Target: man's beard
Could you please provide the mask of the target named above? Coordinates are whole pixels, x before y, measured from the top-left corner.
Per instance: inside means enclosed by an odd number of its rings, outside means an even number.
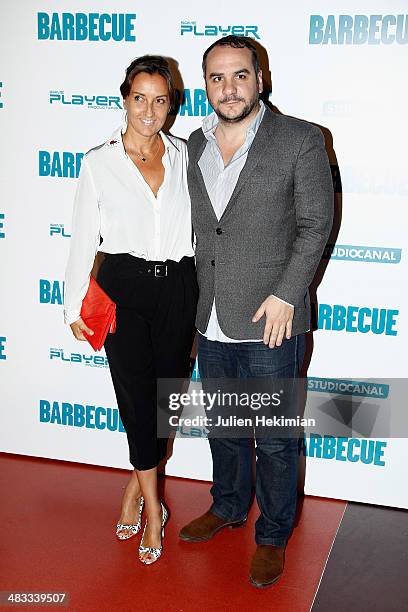
[[[248,104],[246,104],[241,112],[238,116],[232,117],[222,114],[224,113],[218,108],[220,107],[214,108],[215,113],[217,114],[218,118],[227,123],[237,123],[245,119],[253,110],[257,105],[259,101],[259,97],[257,93],[255,95]],[[234,96],[230,96],[219,102],[224,102],[233,100],[244,101],[242,98],[238,98]]]

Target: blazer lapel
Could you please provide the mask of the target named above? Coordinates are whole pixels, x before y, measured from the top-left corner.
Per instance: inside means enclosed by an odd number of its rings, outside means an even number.
[[[214,219],[218,222],[222,221],[232,208],[239,194],[246,182],[250,179],[252,174],[263,155],[266,148],[270,147],[271,135],[274,123],[274,113],[267,107],[266,107],[264,116],[249,150],[246,162],[239,176],[233,192],[225,209],[219,221],[218,220],[207,191],[200,167],[198,163],[201,156],[208,141],[203,134],[203,139],[196,153],[193,164],[197,179],[205,200]]]
[[[239,176],[233,192],[221,218],[220,221],[229,213],[244,185],[247,183],[256,167],[262,158],[266,149],[270,146],[272,127],[273,129],[274,116],[273,112],[267,107],[266,107],[264,116],[253,141],[248,153],[246,162]]]
[[[216,215],[212,204],[207,191],[202,173],[198,163],[204,150],[207,143],[207,140],[203,133],[203,140],[200,146],[197,151],[193,164],[197,179],[205,200],[212,215],[218,224],[218,220]]]

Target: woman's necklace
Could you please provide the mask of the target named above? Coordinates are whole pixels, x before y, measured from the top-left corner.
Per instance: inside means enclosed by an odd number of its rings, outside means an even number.
[[[140,158],[143,163],[148,162],[146,161],[152,162],[156,157],[159,151],[160,147],[160,137],[158,137],[157,146],[156,150],[154,154],[150,160],[147,159],[147,157],[138,152],[136,149],[134,151],[136,155]]]

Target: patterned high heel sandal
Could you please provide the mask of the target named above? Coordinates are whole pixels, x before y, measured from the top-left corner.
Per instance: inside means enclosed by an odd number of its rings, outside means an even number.
[[[146,521],[141,541],[139,548],[139,560],[143,563],[149,565],[157,561],[161,555],[163,547],[161,543],[160,548],[148,547],[143,546],[143,540],[145,533],[147,525],[147,519]],[[168,518],[168,512],[163,503],[161,503],[162,515],[162,523],[161,538],[164,539],[164,527],[166,522]],[[153,556],[153,559],[142,559],[141,556],[146,553],[148,553]]]
[[[138,520],[136,524],[125,524],[117,523],[116,528],[116,537],[121,540],[127,540],[137,534],[141,529],[142,518],[142,514],[144,503],[144,499],[141,495],[139,503],[139,509]],[[120,532],[125,530],[129,532],[126,534],[121,534]]]

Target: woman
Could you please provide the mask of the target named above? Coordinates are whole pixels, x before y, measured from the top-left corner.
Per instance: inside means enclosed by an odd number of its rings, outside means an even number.
[[[161,131],[174,102],[175,89],[167,61],[160,56],[143,56],[133,61],[127,69],[125,79],[120,88],[127,115],[127,129],[117,129],[106,143],[90,151],[84,156],[74,206],[71,244],[65,282],[65,318],[77,340],[86,340],[82,332],[91,333],[80,316],[81,304],[87,290],[96,252],[101,251],[105,256],[97,277],[98,282],[116,304],[117,331],[107,335],[105,347],[120,414],[128,439],[130,461],[134,468],[122,500],[122,509],[116,532],[118,539],[127,539],[140,531],[143,506],[146,514],[146,522],[139,550],[139,559],[146,564],[152,564],[161,555],[163,530],[168,514],[158,497],[157,482],[157,465],[166,455],[167,439],[157,439],[156,416],[156,390],[158,378],[182,378],[188,374],[190,352],[195,331],[194,322],[198,292],[193,255],[190,206],[187,184],[187,150],[184,142]]]

